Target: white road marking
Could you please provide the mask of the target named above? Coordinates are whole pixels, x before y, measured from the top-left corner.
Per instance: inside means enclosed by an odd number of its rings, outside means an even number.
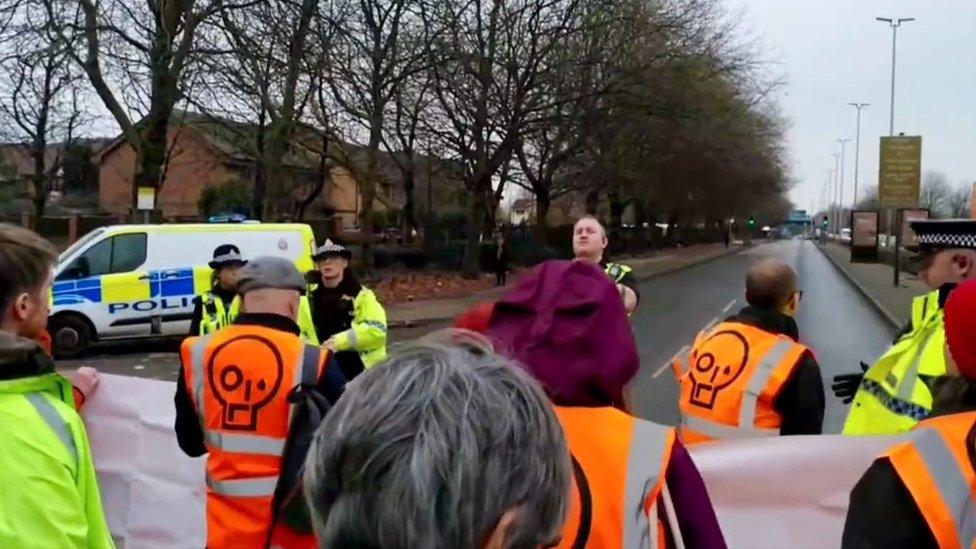
[[[677,359],[680,355],[684,354],[690,347],[689,345],[685,345],[680,349],[672,356],[670,360],[666,361],[657,371],[652,374],[652,378],[656,378],[663,373],[666,369],[670,367],[673,361]]]
[[[141,370],[145,369],[145,366],[141,364],[138,364],[133,367],[134,370]]]
[[[680,349],[667,361],[663,364],[652,374],[652,378],[657,378],[681,355],[685,353],[690,349],[690,345],[685,345]],[[722,314],[711,319],[700,331],[704,332],[709,330],[720,322],[721,317],[728,313],[734,306],[737,300],[733,299],[722,309]]]

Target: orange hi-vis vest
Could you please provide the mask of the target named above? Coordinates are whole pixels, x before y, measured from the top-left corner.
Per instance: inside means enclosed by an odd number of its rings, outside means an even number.
[[[719,439],[749,438],[779,435],[782,419],[774,407],[775,400],[808,348],[784,335],[773,334],[752,326],[735,322],[722,322],[710,331],[699,335],[689,355],[687,368],[681,368],[679,379],[681,389],[679,406],[681,415],[680,436],[686,444]]]
[[[667,547],[668,534],[681,536],[664,480],[675,438],[675,429],[635,418],[615,408],[571,407],[556,406],[555,410],[564,430],[574,463],[575,485],[559,548],[586,547],[590,549],[641,547],[654,549]],[[672,527],[666,527],[661,516],[675,518],[667,522]]]
[[[911,494],[940,548],[945,549],[970,549],[976,546],[976,471],[970,457],[967,440],[976,423],[976,412],[967,412],[924,420],[911,431],[911,440],[896,446],[885,455]]]
[[[282,456],[289,430],[292,406],[288,395],[301,380],[319,379],[328,358],[328,352],[304,343],[299,336],[262,326],[232,325],[216,333],[185,339],[181,349],[181,358],[187,387],[201,423],[208,452],[206,471],[207,497],[207,545],[209,549],[264,547],[270,542],[271,547],[315,547],[314,536],[301,536],[278,526],[270,537],[273,498],[280,471]]]

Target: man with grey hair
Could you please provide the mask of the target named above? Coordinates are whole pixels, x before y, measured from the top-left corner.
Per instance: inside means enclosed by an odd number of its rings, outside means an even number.
[[[527,374],[486,348],[430,340],[402,348],[383,366],[365,371],[352,383],[324,421],[308,454],[304,483],[320,547],[431,548],[535,548],[558,544],[569,497],[571,468],[564,434],[545,394]]]

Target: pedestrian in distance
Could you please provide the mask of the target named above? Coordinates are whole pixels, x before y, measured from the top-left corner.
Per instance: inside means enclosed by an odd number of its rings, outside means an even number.
[[[387,325],[386,312],[372,291],[361,284],[350,268],[352,252],[338,239],[327,239],[317,250],[313,257],[318,271],[311,273],[310,296],[313,322],[317,333],[325,340],[323,345],[336,353],[337,358],[346,378],[351,380],[364,370],[386,359]]]
[[[798,289],[796,274],[790,266],[778,259],[765,259],[754,264],[747,273],[745,298],[748,305],[736,314],[698,336],[685,363],[677,366],[680,385],[681,438],[686,444],[713,440],[783,435],[821,434],[825,400],[820,369],[811,350],[799,341],[799,331],[795,318],[803,293]]]
[[[295,514],[282,504],[294,501],[292,489],[296,484],[315,423],[309,424],[307,417],[321,417],[339,398],[346,382],[331,352],[303,341],[297,321],[305,280],[291,261],[278,257],[255,257],[239,273],[238,290],[243,297],[243,311],[233,324],[215,333],[186,339],[181,346],[181,366],[175,399],[177,442],[187,455],[195,457],[207,454],[207,548],[268,547],[290,548],[315,547],[309,521],[292,520]]]
[[[934,390],[936,396],[931,415],[913,428],[908,441],[896,444],[873,463],[852,490],[843,538],[844,549],[875,547],[905,547],[920,548],[973,547],[976,542],[976,495],[976,463],[973,458],[976,435],[976,302],[976,280],[958,285],[948,298],[945,308],[946,357],[948,374]]]
[[[71,381],[55,371],[54,362],[37,342],[48,320],[54,266],[58,256],[54,247],[34,232],[8,224],[0,224],[0,437],[3,441],[0,464],[0,547],[71,547],[110,548],[115,546],[105,519],[85,426],[76,410]],[[88,371],[79,386],[90,395],[97,385],[97,377]]]
[[[919,277],[932,291],[913,300],[910,320],[897,336],[893,344],[870,368],[862,362],[860,372],[835,376],[832,387],[834,394],[844,402],[852,402],[843,430],[843,434],[889,434],[909,431],[920,421],[929,416],[933,405],[932,382],[946,373],[944,310],[946,302],[956,285],[967,280],[976,279],[976,220],[924,220],[910,223],[919,243]]]
[[[632,314],[639,304],[640,296],[637,281],[631,268],[626,265],[606,261],[605,256],[606,249],[609,243],[605,227],[595,217],[587,215],[579,219],[574,226],[573,241],[573,249],[575,260],[599,266],[615,284],[628,315]]]
[[[495,262],[496,286],[500,287],[506,285],[506,281],[507,273],[509,268],[510,254],[509,248],[504,234],[499,233],[496,240],[495,247]]]
[[[211,289],[194,298],[194,304],[189,335],[193,336],[213,333],[231,324],[240,312],[240,301],[237,297],[237,283],[239,271],[247,262],[238,247],[232,244],[222,244],[215,249],[209,267],[213,269]]]
[[[520,364],[545,388],[567,437],[574,468],[573,498],[559,547],[617,548],[622,547],[726,547],[703,480],[674,429],[630,416],[623,394],[639,369],[636,344],[616,286],[597,266],[577,261],[549,261],[535,268],[520,281],[517,287],[497,302],[489,315],[489,334],[495,349]],[[466,322],[477,325],[479,320],[466,318]]]
[[[317,435],[305,467],[306,492],[321,549],[348,547],[381,547],[385,549],[440,548],[476,548],[495,549],[552,547],[558,542],[568,503],[571,471],[564,435],[543,391],[526,373],[473,338],[442,337],[397,348],[383,366],[364,371],[326,418]]]

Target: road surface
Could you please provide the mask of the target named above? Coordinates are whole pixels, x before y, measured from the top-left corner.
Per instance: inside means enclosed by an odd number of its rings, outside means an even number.
[[[798,273],[800,287],[804,292],[798,317],[801,340],[813,348],[820,362],[827,393],[825,432],[839,432],[847,409],[829,393],[829,381],[835,374],[857,371],[859,361],[871,362],[887,348],[894,331],[876,311],[812,244],[806,241],[780,241],[757,246],[738,254],[723,257],[682,271],[653,278],[641,285],[642,303],[633,321],[642,367],[632,391],[635,410],[640,416],[665,424],[676,424],[678,387],[668,363],[682,347],[691,343],[702,328],[735,312],[744,305],[744,279],[749,265],[762,257],[777,257],[790,263]],[[177,342],[166,342],[109,345],[98,350],[93,355],[76,360],[58,362],[64,369],[91,364],[103,372],[175,381],[178,365]],[[448,325],[442,323],[417,328],[391,330],[391,341],[405,341]]]
[[[744,285],[747,268],[759,258],[776,257],[789,263],[797,273],[799,287],[804,292],[797,318],[801,340],[813,349],[820,363],[827,393],[827,406],[824,425],[825,433],[838,433],[847,410],[829,391],[830,380],[835,374],[859,371],[858,361],[871,362],[888,347],[895,331],[873,307],[823,255],[812,242],[796,240],[768,243],[685,270],[652,279],[641,286],[641,305],[632,322],[640,350],[641,370],[632,389],[633,405],[637,414],[657,422],[674,425],[678,420],[677,403],[678,386],[667,363],[684,346],[690,344],[701,329],[734,313],[744,306]]]

